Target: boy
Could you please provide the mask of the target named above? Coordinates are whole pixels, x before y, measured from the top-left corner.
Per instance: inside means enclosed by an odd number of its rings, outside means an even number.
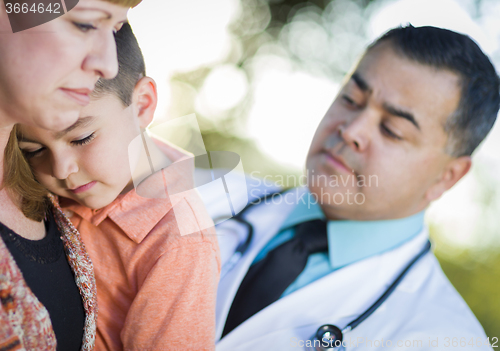
[[[215,298],[220,269],[219,252],[213,227],[203,229],[208,217],[199,197],[192,192],[169,197],[165,187],[189,189],[192,175],[185,172],[175,172],[167,168],[150,176],[144,183],[149,194],[166,192],[164,196],[141,197],[134,188],[129,165],[129,145],[152,120],[157,99],[155,82],[145,75],[144,62],[140,49],[129,25],[125,24],[116,36],[119,65],[119,74],[114,80],[99,80],[90,104],[84,108],[78,121],[66,130],[54,134],[38,128],[20,126],[19,145],[29,162],[38,181],[53,193],[60,196],[61,205],[81,234],[95,267],[99,312],[97,331],[96,350],[144,350],[192,348],[202,350],[214,350],[215,324]],[[177,221],[194,229],[187,235],[180,231]]]

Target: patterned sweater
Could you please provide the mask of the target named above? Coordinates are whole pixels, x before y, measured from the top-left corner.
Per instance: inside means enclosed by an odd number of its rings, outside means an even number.
[[[24,280],[21,272],[3,241],[0,238],[0,350],[4,351],[39,350],[56,350],[56,340],[48,312],[32,292]],[[54,216],[59,229],[69,264],[75,276],[76,284],[81,294],[86,317],[81,351],[94,350],[96,330],[97,308],[97,300],[95,280],[93,266],[78,232],[62,212],[54,197],[50,197],[53,207]]]

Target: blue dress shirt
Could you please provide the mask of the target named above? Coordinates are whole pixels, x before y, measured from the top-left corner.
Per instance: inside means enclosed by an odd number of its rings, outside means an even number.
[[[424,222],[424,211],[402,219],[370,221],[353,221],[347,220],[327,221],[328,252],[311,254],[303,271],[297,278],[284,292],[281,297],[285,296],[340,268],[355,262],[393,249],[410,240],[423,230]],[[318,219],[325,219],[325,216],[319,204],[312,202],[306,202],[298,201],[296,206],[285,220],[277,233],[258,254],[253,263],[254,264],[264,257],[271,250],[295,236],[295,226],[303,222]]]

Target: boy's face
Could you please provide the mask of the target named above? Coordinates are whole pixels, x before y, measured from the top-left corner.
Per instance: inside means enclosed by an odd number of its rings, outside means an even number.
[[[79,119],[74,125],[59,133],[51,132],[36,127],[20,126],[22,136],[19,140],[19,144],[30,164],[38,181],[54,194],[74,200],[83,205],[95,209],[101,208],[112,202],[121,193],[130,188],[132,183],[129,162],[128,149],[129,143],[141,132],[134,103],[128,107],[124,107],[121,101],[114,95],[107,95],[101,98],[94,99],[83,109]]]
[[[319,125],[311,145],[307,159],[308,182],[310,190],[317,196],[326,215],[332,219],[371,220],[399,218],[419,212],[467,172],[470,162],[468,158],[459,161],[445,153],[447,137],[443,127],[447,119],[457,108],[460,98],[459,77],[455,74],[445,70],[439,70],[413,62],[396,54],[388,43],[381,43],[366,54],[360,62],[351,78],[347,81]]]

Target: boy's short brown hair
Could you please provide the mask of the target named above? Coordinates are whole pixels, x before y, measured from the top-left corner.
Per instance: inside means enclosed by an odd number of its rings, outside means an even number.
[[[100,78],[97,83],[95,88],[91,95],[94,98],[99,98],[105,95],[113,94],[119,98],[125,106],[129,106],[132,101],[132,97],[135,86],[140,79],[146,75],[144,58],[136,38],[129,23],[125,23],[121,29],[115,35],[116,44],[119,69],[116,77],[112,79],[106,79]]]

